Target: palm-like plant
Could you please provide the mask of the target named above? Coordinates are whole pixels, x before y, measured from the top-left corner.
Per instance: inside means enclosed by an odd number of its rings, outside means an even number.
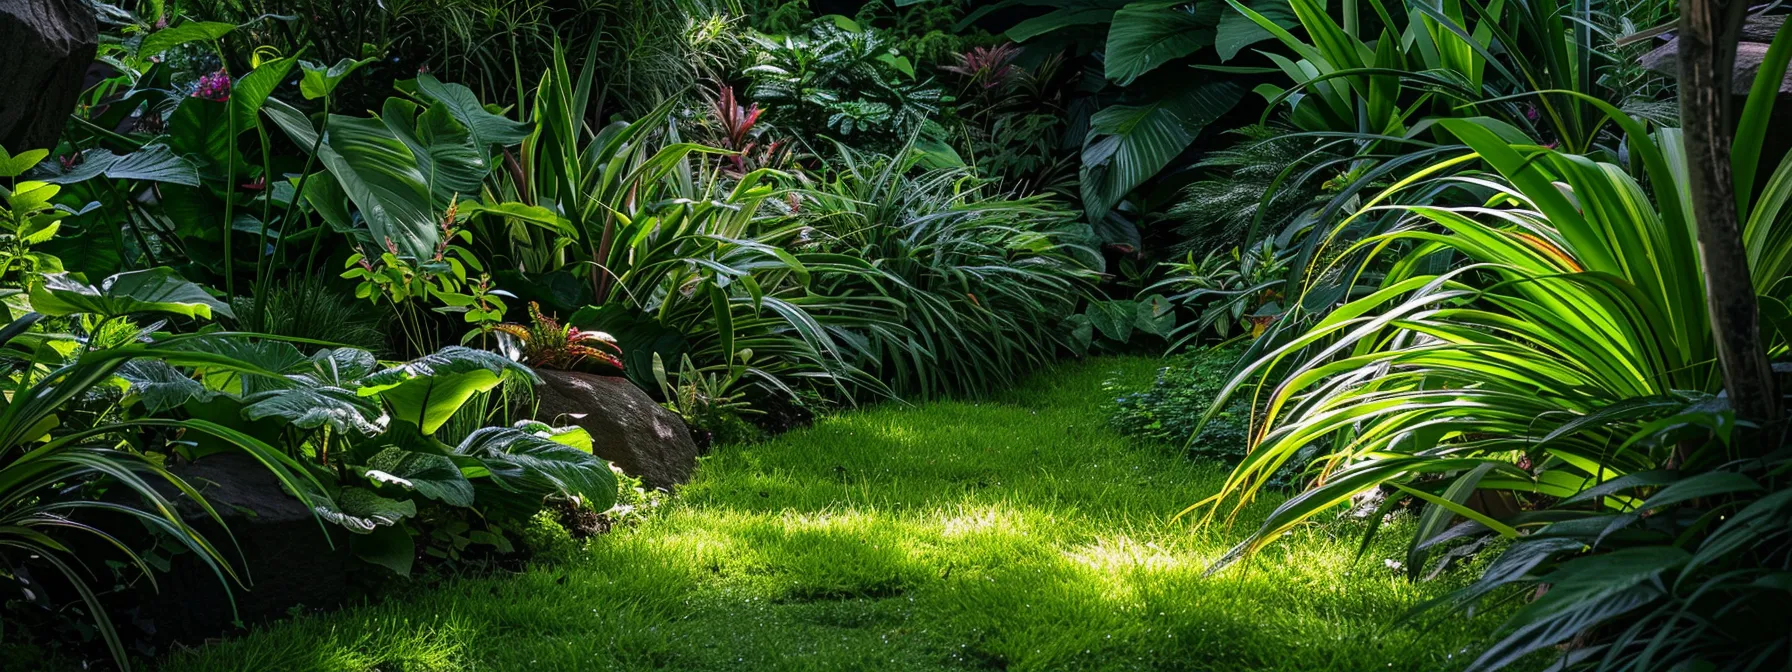
[[[1373,293],[1345,304],[1295,338],[1264,353],[1234,378],[1233,390],[1261,378],[1266,405],[1251,454],[1209,503],[1248,500],[1270,474],[1308,445],[1324,443],[1313,487],[1280,507],[1225,562],[1254,551],[1291,527],[1368,489],[1385,485],[1429,503],[1410,551],[1414,572],[1454,517],[1461,516],[1511,538],[1544,519],[1500,520],[1465,504],[1473,493],[1489,490],[1532,501],[1569,498],[1598,485],[1687,462],[1673,444],[1633,440],[1647,427],[1709,400],[1722,388],[1689,215],[1681,193],[1685,162],[1675,129],[1654,133],[1608,104],[1586,99],[1624,130],[1631,155],[1647,172],[1649,191],[1619,166],[1538,146],[1511,127],[1490,119],[1445,120],[1439,124],[1474,150],[1433,170],[1469,160],[1482,160],[1495,172],[1452,178],[1491,192],[1483,207],[1378,206],[1430,172],[1397,184],[1357,216],[1387,208],[1407,216],[1400,227],[1349,246],[1372,257],[1400,252]],[[1792,43],[1783,30],[1739,127],[1732,159],[1752,276],[1762,303],[1783,315],[1783,283],[1792,267],[1792,228],[1785,224],[1787,194],[1792,193],[1792,162],[1783,157],[1763,193],[1753,191],[1760,146],[1778,78],[1792,53]],[[1626,497],[1601,497],[1585,502],[1618,509],[1636,504]],[[1784,334],[1775,333],[1769,351],[1785,353]],[[1457,262],[1442,272],[1429,270],[1438,257]]]

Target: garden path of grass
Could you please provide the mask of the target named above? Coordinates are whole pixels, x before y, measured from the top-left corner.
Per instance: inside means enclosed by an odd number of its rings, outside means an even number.
[[[579,558],[512,574],[453,581],[376,604],[278,624],[167,660],[168,672],[256,671],[893,670],[1429,670],[1454,668],[1492,620],[1449,619],[1434,629],[1383,626],[1409,606],[1449,586],[1408,582],[1382,564],[1397,551],[1390,545],[1353,564],[1357,529],[1348,525],[1319,526],[1284,539],[1248,566],[1203,579],[1204,570],[1243,530],[1193,531],[1168,517],[1218,487],[1224,471],[1116,435],[1105,426],[1106,381],[1142,388],[1160,362],[1147,359],[1097,359],[1042,372],[999,400],[882,406],[835,416],[760,445],[720,448],[705,458],[693,483],[640,525],[597,538]],[[1247,511],[1246,522],[1266,514],[1267,501]]]

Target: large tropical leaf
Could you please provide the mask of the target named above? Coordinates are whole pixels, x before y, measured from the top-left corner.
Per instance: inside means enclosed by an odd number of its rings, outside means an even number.
[[[581,497],[597,510],[606,510],[615,504],[618,483],[613,472],[605,461],[575,446],[579,442],[571,431],[556,436],[529,430],[532,424],[519,427],[492,427],[476,430],[454,449],[456,454],[478,459],[489,472],[489,476],[499,485],[513,491],[542,496],[552,494]]]
[[[416,81],[418,93],[443,106],[452,117],[468,130],[474,143],[483,153],[493,145],[507,146],[519,143],[530,135],[531,129],[529,125],[488,112],[470,89],[460,84],[443,83],[425,72],[419,75]]]
[[[1187,148],[1204,127],[1231,109],[1242,97],[1243,89],[1229,82],[1208,82],[1171,93],[1156,101],[1141,105],[1116,105],[1103,109],[1092,116],[1082,155],[1081,190],[1089,221],[1099,221],[1132,190],[1154,176]]]
[[[142,404],[147,412],[154,414],[180,407],[190,401],[209,401],[222,393],[207,388],[204,384],[163,361],[148,358],[129,361],[118,369],[117,375],[129,383],[127,402],[134,399]]]
[[[1214,43],[1215,32],[1213,23],[1200,17],[1183,2],[1169,1],[1136,2],[1114,13],[1107,40],[1105,65],[1107,79],[1123,86],[1131,84],[1142,75],[1173,60],[1187,56]]]
[[[495,353],[458,346],[451,346],[440,351],[365,377],[359,381],[358,395],[378,396],[388,405],[394,418],[414,424],[425,434],[433,434],[474,394],[492,389],[501,383],[505,376],[519,376],[532,382],[540,381],[527,367]]]
[[[73,184],[101,176],[114,180],[135,180],[197,186],[201,184],[199,170],[192,162],[174,153],[166,144],[154,144],[122,156],[105,150],[90,150],[81,156],[82,162],[66,172],[49,171],[32,177],[38,181],[55,184]]]
[[[1273,34],[1251,18],[1228,7],[1222,14],[1214,39],[1215,50],[1222,61],[1230,61],[1244,48],[1258,42],[1276,38]],[[1257,0],[1245,4],[1255,10],[1257,14],[1284,28],[1290,28],[1299,24],[1291,7],[1283,0]]]
[[[471,508],[474,503],[474,489],[461,470],[448,456],[407,450],[396,446],[390,446],[381,450],[360,467],[363,476],[371,481],[412,491],[426,498],[460,508]]]
[[[361,487],[343,487],[331,499],[320,501],[314,508],[315,512],[325,520],[358,534],[365,534],[383,526],[392,526],[417,514],[416,504],[407,500],[396,500],[383,497],[369,489]]]
[[[154,312],[209,319],[215,314],[235,318],[229,306],[171,269],[163,267],[122,273],[108,277],[97,287],[84,283],[65,273],[48,274],[30,289],[30,296],[33,309],[46,315],[57,316],[88,314],[109,317]]]
[[[1052,3],[1058,8],[1043,15],[1023,21],[1008,30],[1006,34],[1008,38],[1017,42],[1024,42],[1036,37],[1072,27],[1106,24],[1111,21],[1116,11],[1128,4],[1130,0],[1066,0]],[[1031,4],[1047,4],[1043,3],[1026,3]]]
[[[439,236],[429,178],[425,175],[411,146],[399,138],[379,119],[330,115],[325,142],[319,145],[312,123],[298,110],[276,99],[270,99],[264,110],[302,148],[318,147],[318,159],[361,213],[376,244],[394,246],[400,255],[422,260],[433,255]]]

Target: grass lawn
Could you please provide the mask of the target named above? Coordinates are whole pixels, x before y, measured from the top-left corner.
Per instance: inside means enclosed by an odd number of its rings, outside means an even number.
[[[1386,544],[1354,564],[1357,525],[1335,524],[1295,533],[1251,563],[1205,579],[1202,572],[1243,530],[1192,530],[1168,517],[1217,488],[1225,472],[1119,436],[1105,427],[1106,379],[1142,388],[1160,362],[1148,359],[1100,359],[1042,372],[1001,400],[882,406],[835,416],[763,444],[714,450],[676,499],[636,527],[595,539],[581,558],[517,574],[454,581],[379,604],[285,622],[167,660],[169,672],[244,671],[597,670],[1431,670],[1456,668],[1494,620],[1451,618],[1430,629],[1384,626],[1415,602],[1445,591],[1463,577],[1415,585],[1386,567],[1405,531],[1388,530]],[[1241,526],[1268,512],[1266,501],[1245,516]]]

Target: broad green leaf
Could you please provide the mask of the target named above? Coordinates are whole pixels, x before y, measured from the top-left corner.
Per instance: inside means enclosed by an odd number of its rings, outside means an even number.
[[[388,405],[394,418],[414,424],[425,434],[432,434],[451,418],[453,414],[475,394],[495,388],[506,375],[521,376],[533,382],[539,381],[528,368],[496,353],[451,345],[438,352],[365,377],[359,383],[358,395],[377,396]]]
[[[1114,105],[1093,114],[1082,154],[1081,189],[1089,221],[1099,221],[1132,190],[1154,176],[1187,148],[1204,127],[1230,110],[1242,98],[1243,90],[1229,82],[1211,82],[1192,86],[1145,105]]]
[[[535,496],[557,495],[582,497],[596,510],[606,510],[615,505],[618,483],[614,473],[606,462],[589,453],[520,428],[489,427],[476,430],[455,449],[456,454],[478,459],[488,469],[493,480],[506,489]]]
[[[201,180],[198,167],[163,144],[154,144],[124,155],[119,155],[107,150],[96,149],[87,151],[82,155],[80,164],[65,172],[40,176],[39,181],[56,184],[73,184],[101,176],[114,180],[129,180],[200,186]]]
[[[489,215],[518,221],[538,226],[573,239],[577,239],[578,233],[569,220],[546,208],[538,206],[532,206],[517,202],[485,203],[467,200],[460,203],[457,212],[458,217],[463,218],[478,215]]]
[[[269,390],[252,394],[244,398],[243,415],[253,421],[276,417],[300,429],[314,429],[327,425],[338,435],[357,433],[361,435],[378,434],[384,427],[384,413],[376,402],[360,395],[352,388],[301,385],[296,387]]]
[[[407,146],[433,198],[432,203],[444,207],[459,195],[477,193],[490,170],[485,149],[473,144],[467,129],[449,115],[446,106],[437,103],[419,115],[415,104],[395,98],[388,99],[380,118],[392,135]]]
[[[377,59],[370,57],[360,60],[342,59],[333,65],[327,66],[307,61],[301,61],[300,66],[303,72],[300,84],[301,93],[307,100],[316,100],[329,96],[349,74]]]
[[[371,481],[402,488],[427,498],[460,508],[471,508],[474,503],[474,489],[456,464],[447,456],[407,450],[394,446],[385,448],[362,465],[363,475]]]
[[[44,149],[26,150],[15,156],[9,154],[4,148],[0,146],[0,178],[17,177],[36,165],[49,155],[49,151]]]
[[[380,120],[331,115],[326,142],[316,146],[316,131],[302,113],[276,99],[270,99],[265,109],[269,115],[301,148],[318,147],[319,160],[360,212],[377,246],[394,245],[401,256],[424,260],[433,255],[439,236],[434,203],[428,182],[411,147],[401,140]]]
[[[356,535],[350,538],[351,549],[356,556],[367,562],[384,567],[403,577],[409,577],[415,560],[416,553],[415,542],[410,533],[401,525],[391,525],[376,528],[365,534]]]
[[[153,32],[143,38],[139,44],[137,57],[146,59],[179,45],[199,41],[213,41],[225,36],[236,28],[234,24],[222,22],[187,21],[178,25]]]
[[[507,146],[522,142],[533,131],[529,125],[488,112],[470,89],[460,84],[443,83],[425,72],[417,77],[417,89],[420,94],[444,106],[447,113],[468,130],[474,143],[483,155],[492,145]]]
[[[395,500],[382,497],[370,489],[359,487],[343,487],[337,492],[332,501],[319,503],[314,510],[323,519],[358,534],[365,534],[384,526],[393,526],[417,514],[416,504],[407,500]]]
[[[169,268],[164,267],[116,274],[107,278],[97,287],[79,281],[65,273],[48,274],[30,289],[31,303],[36,311],[53,316],[88,314],[109,317],[154,312],[209,319],[215,314],[235,318],[230,307]]]
[[[1244,48],[1258,42],[1276,38],[1253,19],[1229,7],[1222,14],[1213,43],[1221,61],[1230,61]],[[1258,0],[1249,4],[1261,16],[1284,28],[1291,28],[1299,24],[1293,11],[1284,0]]]
[[[1106,24],[1111,21],[1116,11],[1128,4],[1130,0],[1067,0],[1058,8],[1046,14],[1020,22],[1006,32],[1007,37],[1016,42],[1024,42],[1036,37],[1072,27]]]
[[[190,401],[209,401],[220,393],[207,388],[204,384],[163,361],[139,357],[118,368],[117,375],[128,382],[127,402],[133,399],[141,403],[148,413],[159,413],[180,407]]]
[[[286,78],[296,63],[295,58],[279,58],[264,62],[239,80],[233,86],[230,103],[235,125],[238,130],[254,128],[257,122],[259,112],[272,93]]]
[[[1215,28],[1178,2],[1141,2],[1132,4],[1114,13],[1107,40],[1105,66],[1106,78],[1122,86],[1131,84],[1142,75],[1173,60],[1184,57],[1213,44]]]

